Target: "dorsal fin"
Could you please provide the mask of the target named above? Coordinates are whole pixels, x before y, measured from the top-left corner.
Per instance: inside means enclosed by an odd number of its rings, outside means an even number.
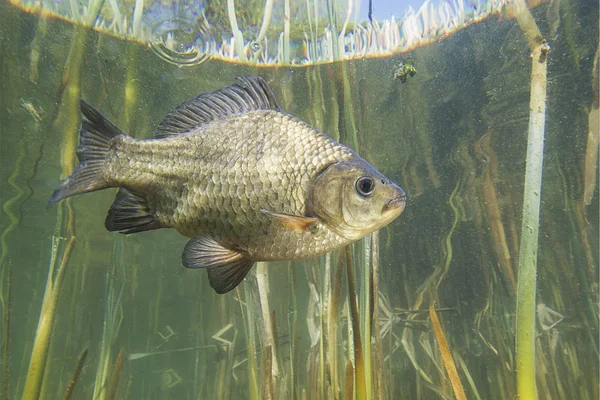
[[[250,76],[236,78],[241,82],[209,93],[204,93],[193,99],[186,101],[170,112],[160,124],[155,135],[159,138],[188,132],[199,125],[225,116],[258,110],[279,110],[280,108],[273,93],[267,83],[261,76]]]

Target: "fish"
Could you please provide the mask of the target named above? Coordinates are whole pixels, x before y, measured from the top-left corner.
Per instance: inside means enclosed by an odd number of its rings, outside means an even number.
[[[407,196],[404,191],[351,149],[281,109],[270,87],[261,76],[237,77],[237,83],[186,101],[171,111],[159,125],[153,138],[135,139],[122,131],[91,105],[80,98],[81,123],[79,144],[77,150],[79,164],[52,194],[48,205],[71,196],[108,188],[119,188],[105,221],[107,231],[129,234],[165,228],[173,228],[190,239],[183,250],[182,263],[186,268],[206,268],[211,287],[220,295],[236,288],[256,262],[299,260],[318,256],[355,241],[393,221],[404,211]]]

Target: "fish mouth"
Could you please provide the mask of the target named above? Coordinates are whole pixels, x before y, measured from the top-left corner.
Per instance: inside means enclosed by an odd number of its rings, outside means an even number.
[[[383,208],[383,212],[391,211],[394,210],[399,213],[400,213],[404,210],[406,203],[406,196],[404,193],[400,193],[393,198],[387,203],[385,204]]]

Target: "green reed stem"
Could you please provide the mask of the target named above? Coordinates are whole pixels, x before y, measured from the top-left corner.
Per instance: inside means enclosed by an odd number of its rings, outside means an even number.
[[[80,123],[79,113],[80,81],[80,69],[83,58],[83,51],[87,36],[87,29],[77,25],[73,34],[72,43],[63,74],[63,82],[66,82],[66,96],[62,96],[66,113],[66,121],[63,130],[65,135],[61,149],[61,162],[63,169],[61,178],[64,179],[73,172],[75,165],[76,147],[78,130]]]
[[[330,396],[334,399],[338,398],[339,383],[338,380],[338,357],[337,353],[338,341],[338,326],[341,302],[341,290],[343,274],[345,267],[345,256],[344,251],[339,250],[333,277],[333,281],[331,286],[332,290],[329,300],[328,314],[328,343],[331,383],[332,388]]]
[[[330,255],[328,254],[320,258],[321,267],[325,264],[325,268],[324,269],[325,273],[321,280],[323,282],[322,289],[322,295],[320,315],[319,321],[320,325],[321,340],[319,342],[319,358],[320,390],[320,397],[325,399],[325,393],[329,390],[326,387],[326,373],[325,375],[327,359],[326,355],[329,337],[326,334],[328,331],[326,318],[328,305],[328,300],[330,297],[330,276],[331,262]],[[320,267],[319,271],[324,270]]]
[[[360,322],[358,309],[353,256],[352,246],[348,244],[345,248],[348,283],[348,292],[351,316],[351,322],[353,330],[354,353],[355,363],[354,375],[355,383],[354,388],[357,400],[365,400],[367,396],[365,377],[365,366],[363,354],[363,349],[361,339]]]
[[[339,118],[347,118],[350,126],[349,127],[350,142],[354,150],[358,152],[360,151],[359,146],[358,136],[357,134],[358,130],[356,126],[355,117],[356,113],[354,107],[354,102],[352,96],[352,90],[353,86],[350,82],[348,69],[352,67],[346,63],[340,63],[342,72],[343,92],[343,99],[344,113],[339,116]]]
[[[248,284],[244,285],[245,296],[247,328],[246,336],[247,340],[248,373],[249,385],[250,392],[249,397],[252,400],[257,400],[260,398],[258,385],[257,381],[258,377],[257,372],[255,336],[254,330],[255,312],[254,312],[252,295]]]
[[[117,393],[119,379],[123,364],[124,358],[124,350],[125,349],[121,348],[114,365],[112,375],[108,387],[108,391],[107,400],[114,400],[116,396],[116,391]]]
[[[583,197],[585,205],[590,205],[593,199],[598,175],[597,171],[599,148],[600,131],[598,122],[600,118],[599,101],[599,89],[598,85],[599,81],[599,71],[600,45],[595,55],[592,76],[592,87],[594,95],[594,99],[588,113],[588,133],[584,163],[584,192]]]
[[[69,204],[70,200],[69,199],[59,204],[55,234],[53,238],[52,256],[51,258],[45,292],[42,303],[42,307],[35,338],[24,388],[22,399],[27,400],[37,399],[40,395],[50,344],[52,336],[54,319],[55,319],[59,296],[61,291],[67,265],[74,247],[76,239],[74,235],[71,236],[66,246],[59,266],[55,278],[54,273],[61,234],[63,222],[63,208],[67,206],[69,210],[68,219],[68,223],[72,226],[74,216]]]
[[[271,317],[269,301],[269,284],[267,264],[266,262],[259,262],[257,265],[257,270],[256,275],[259,293],[259,299],[261,308],[263,324],[263,346],[271,346],[272,362],[271,361],[272,370],[269,374],[271,382],[273,386],[275,378],[279,375],[279,371],[275,346],[274,332],[272,330],[273,325],[271,321]]]
[[[475,399],[478,400],[482,400],[482,399],[476,387],[474,380],[467,367],[467,366],[462,357],[458,352],[455,356],[463,372],[463,374],[466,378],[473,393]]]
[[[337,113],[328,113],[326,109],[324,93],[323,87],[322,72],[325,68],[319,67],[312,68],[306,73],[307,83],[311,96],[311,100],[314,105],[312,108],[314,120],[313,121],[315,126],[327,131],[332,138],[339,141],[339,133],[337,130],[337,122],[335,127],[326,125],[325,116],[329,116],[332,117],[337,115]]]
[[[107,385],[109,384],[109,371],[112,352],[112,346],[120,328],[122,317],[121,300],[125,285],[123,277],[117,278],[118,270],[122,270],[124,264],[123,255],[124,250],[123,237],[119,236],[113,239],[113,248],[112,253],[113,257],[110,261],[111,265],[107,270],[106,275],[106,288],[104,320],[98,367],[96,374],[94,386],[94,399],[108,399]],[[117,289],[117,282],[121,282],[121,286]]]
[[[536,317],[536,283],[539,222],[545,128],[547,70],[547,55],[549,50],[530,12],[522,1],[517,6],[516,20],[528,41],[532,54],[532,64],[529,127],[524,191],[523,212],[519,258],[519,267],[517,295],[516,344],[517,386],[518,398],[524,400],[537,399],[537,393],[535,369]]]
[[[367,235],[363,240],[363,270],[362,276],[363,280],[362,289],[361,315],[363,332],[362,330],[362,336],[364,339],[363,344],[365,376],[365,385],[366,395],[369,400],[372,396],[372,383],[371,350],[371,284],[372,286],[371,277],[371,235]]]
[[[290,360],[289,362],[290,366],[290,400],[295,400],[297,397],[297,380],[295,364],[296,360],[295,356],[297,327],[297,307],[296,288],[295,269],[290,261],[288,264],[288,273],[290,280],[290,291],[288,311],[288,330],[290,337],[290,350],[289,348]]]
[[[379,399],[384,398],[383,385],[383,357],[379,319],[379,250],[380,246],[379,231],[374,231],[371,236],[372,240],[371,253],[371,288],[370,293],[372,316],[372,338],[374,339],[375,363],[373,370],[373,378],[375,381],[375,386],[373,394],[374,398]]]
[[[41,55],[44,50],[43,45],[44,39],[47,33],[48,18],[44,16],[40,16],[38,19],[38,24],[35,31],[35,36],[31,43],[30,60],[30,70],[29,79],[33,82],[37,83],[39,75],[39,63]]]

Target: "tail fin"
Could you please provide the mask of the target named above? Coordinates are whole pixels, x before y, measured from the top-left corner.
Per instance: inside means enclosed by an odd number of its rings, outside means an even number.
[[[80,135],[80,142],[76,153],[80,162],[75,171],[66,179],[62,183],[60,187],[53,192],[48,204],[50,205],[64,198],[109,187],[103,175],[103,167],[106,156],[111,147],[112,139],[119,135],[125,134],[92,106],[80,98],[80,108],[82,113]]]

